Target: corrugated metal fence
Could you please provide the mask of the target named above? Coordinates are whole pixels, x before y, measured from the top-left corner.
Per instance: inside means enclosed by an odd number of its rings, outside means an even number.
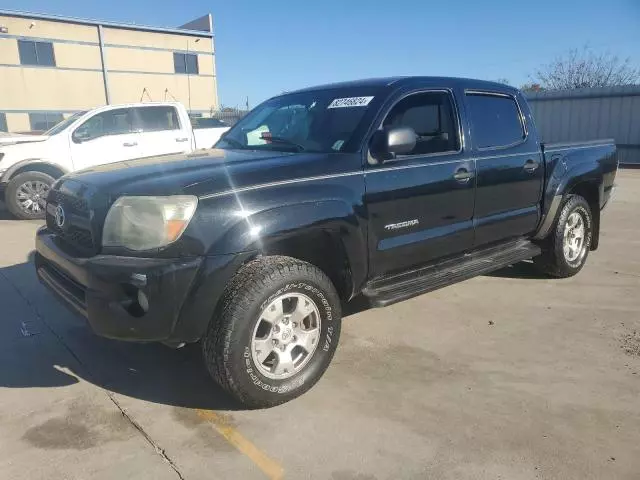
[[[619,162],[629,164],[640,164],[640,86],[621,86],[557,91],[529,92],[525,93],[532,109],[538,130],[541,134],[543,142],[584,141],[602,138],[614,138],[617,145]]]

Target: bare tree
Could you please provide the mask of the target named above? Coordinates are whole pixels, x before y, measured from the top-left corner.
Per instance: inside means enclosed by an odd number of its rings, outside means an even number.
[[[582,50],[574,49],[538,70],[532,80],[532,84],[538,84],[545,89],[570,89],[637,84],[640,80],[640,69],[633,67],[629,58],[623,60],[616,56],[609,53],[596,54],[586,45]]]
[[[501,77],[494,80],[495,82],[507,85],[512,85],[506,77]]]
[[[530,92],[538,92],[544,90],[544,88],[538,83],[524,83],[520,88],[521,91]]]

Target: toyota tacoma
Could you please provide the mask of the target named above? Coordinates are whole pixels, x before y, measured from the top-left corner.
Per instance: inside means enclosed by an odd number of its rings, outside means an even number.
[[[51,188],[46,203],[46,225],[37,232],[35,264],[40,281],[83,316],[98,335],[121,340],[164,343],[174,347],[199,341],[206,366],[214,380],[247,407],[268,407],[293,399],[311,388],[328,368],[339,341],[342,306],[360,294],[374,306],[384,306],[530,258],[540,271],[555,278],[576,275],[600,241],[600,214],[611,195],[618,165],[612,140],[559,144],[541,144],[527,101],[517,89],[487,81],[432,77],[408,77],[365,80],[309,88],[279,95],[262,103],[225,133],[213,149],[184,155],[168,155],[103,165],[63,176]]]

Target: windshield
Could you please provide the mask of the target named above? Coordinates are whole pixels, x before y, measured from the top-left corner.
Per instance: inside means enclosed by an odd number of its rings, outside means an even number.
[[[374,114],[378,104],[382,101],[381,88],[361,87],[310,91],[288,94],[273,98],[258,106],[231,128],[216,145],[217,148],[230,149],[261,149],[331,153],[342,152],[353,152],[357,149],[368,124],[365,118]]]
[[[59,133],[65,129],[76,120],[81,116],[85,114],[86,110],[81,112],[78,112],[65,119],[54,126],[50,129],[46,131],[43,135],[47,135],[50,136],[55,135]]]

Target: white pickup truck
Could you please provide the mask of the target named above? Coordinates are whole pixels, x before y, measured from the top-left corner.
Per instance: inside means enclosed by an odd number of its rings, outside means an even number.
[[[41,135],[28,136],[17,136],[0,144],[0,192],[4,192],[4,200],[7,208],[15,216],[22,219],[44,218],[46,196],[52,183],[64,174],[103,164],[160,155],[192,152],[197,149],[211,148],[229,127],[217,121],[215,126],[210,126],[206,121],[192,123],[184,106],[180,103],[164,102],[115,105],[110,105],[74,114]]]

